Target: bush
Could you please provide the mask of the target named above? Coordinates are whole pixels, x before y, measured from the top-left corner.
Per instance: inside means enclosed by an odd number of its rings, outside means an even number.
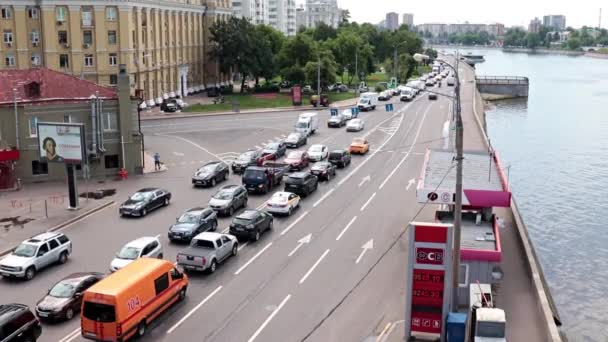
[[[259,85],[260,84],[256,85],[253,91],[255,93],[270,93],[279,92],[280,90],[280,86],[279,88],[278,84],[269,84]]]
[[[377,91],[378,93],[383,91],[386,90],[383,86],[377,85],[376,85],[375,89],[376,93]]]
[[[221,89],[221,93],[224,95],[229,95],[234,93],[234,87],[231,83],[230,85],[222,87]]]

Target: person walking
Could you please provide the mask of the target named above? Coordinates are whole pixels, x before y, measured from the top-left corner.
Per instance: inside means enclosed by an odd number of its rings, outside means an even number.
[[[160,155],[157,151],[154,155],[155,170],[157,170],[157,171],[161,169]]]

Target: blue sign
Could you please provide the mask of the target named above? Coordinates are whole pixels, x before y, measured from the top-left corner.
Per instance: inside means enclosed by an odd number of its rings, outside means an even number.
[[[336,108],[331,108],[330,111],[331,115],[330,113],[331,117],[338,116],[338,109]]]
[[[353,118],[357,118],[359,113],[359,109],[358,107],[355,107],[351,108],[351,113]]]
[[[386,104],[385,107],[387,112],[391,112],[394,111],[394,105],[392,104]]]

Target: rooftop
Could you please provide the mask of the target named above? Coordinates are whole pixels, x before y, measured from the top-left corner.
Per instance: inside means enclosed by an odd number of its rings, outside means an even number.
[[[461,249],[477,250],[482,251],[494,251],[499,250],[499,242],[494,232],[494,219],[488,221],[480,220],[478,224],[476,221],[477,217],[477,212],[470,212],[462,211]],[[445,211],[437,211],[436,214],[438,221],[442,223],[453,223],[453,213]]]
[[[4,70],[0,70],[0,105],[7,104],[13,104],[15,95],[18,103],[29,103],[34,104],[58,102],[62,103],[69,102],[88,101],[91,96],[98,96],[102,98],[118,99],[118,95],[117,91],[111,88],[98,85],[92,82],[85,80],[60,72],[44,68],[35,68],[37,69]]]

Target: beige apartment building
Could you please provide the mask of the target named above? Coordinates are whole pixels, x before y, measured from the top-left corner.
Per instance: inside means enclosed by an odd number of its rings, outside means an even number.
[[[0,69],[43,67],[69,74],[104,85],[116,85],[118,78],[118,65],[125,64],[131,79],[131,91],[134,96],[139,89],[147,106],[159,105],[164,99],[171,97],[183,97],[210,87],[230,84],[230,76],[219,74],[219,68],[207,59],[209,27],[215,20],[224,20],[231,16],[231,0],[109,0],[105,1],[51,0],[13,0],[0,3],[0,29],[2,36],[0,43]]]

